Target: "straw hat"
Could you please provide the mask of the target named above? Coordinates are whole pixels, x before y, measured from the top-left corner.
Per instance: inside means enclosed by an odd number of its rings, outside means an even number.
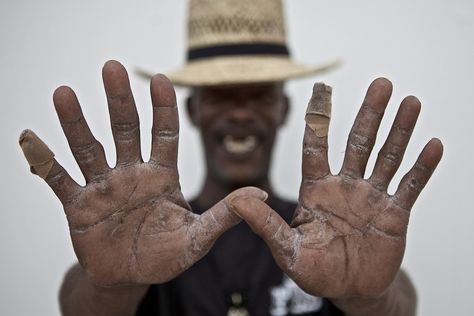
[[[336,66],[338,62],[333,62],[316,66],[310,66],[299,64],[291,60],[289,50],[287,46],[282,3],[281,0],[190,0],[188,24],[188,43],[187,64],[182,68],[167,74],[174,84],[184,86],[207,86],[284,81],[288,79],[310,75],[328,70]],[[142,76],[150,77],[150,73],[139,71]]]

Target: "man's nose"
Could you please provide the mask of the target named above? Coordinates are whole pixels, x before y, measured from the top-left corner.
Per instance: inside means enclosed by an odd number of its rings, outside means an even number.
[[[251,121],[255,119],[256,114],[251,103],[240,103],[240,104],[232,106],[232,107],[229,111],[229,116],[228,116],[231,121],[237,123],[242,123]]]

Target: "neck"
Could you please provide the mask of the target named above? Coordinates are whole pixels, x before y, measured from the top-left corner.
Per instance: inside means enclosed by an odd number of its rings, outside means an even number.
[[[243,183],[232,183],[224,182],[215,178],[208,174],[207,173],[204,183],[200,192],[193,200],[193,204],[197,205],[201,209],[205,210],[211,207],[219,201],[224,198],[233,191],[242,187],[249,186],[254,186],[260,188],[268,193],[268,198],[267,202],[271,201],[276,198],[268,178],[263,179],[255,182]]]

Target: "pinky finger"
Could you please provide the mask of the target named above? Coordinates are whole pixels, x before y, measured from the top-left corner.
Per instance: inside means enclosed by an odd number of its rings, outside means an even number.
[[[411,170],[403,177],[394,196],[396,203],[401,207],[407,210],[410,210],[436,168],[443,154],[443,145],[439,139],[434,138],[425,146]]]
[[[54,159],[54,155],[44,142],[31,130],[26,130],[21,133],[19,142],[25,156],[30,166],[31,172],[43,178],[52,189],[63,205],[67,204],[74,198],[81,188],[70,176],[64,168]]]

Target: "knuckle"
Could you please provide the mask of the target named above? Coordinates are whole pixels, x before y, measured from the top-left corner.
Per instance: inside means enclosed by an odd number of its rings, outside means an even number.
[[[129,122],[119,123],[116,122],[112,123],[112,128],[115,138],[120,141],[127,141],[133,139],[134,139],[138,136],[139,132],[139,124],[138,120],[133,122]]]
[[[169,129],[154,129],[153,132],[153,136],[158,139],[165,141],[175,141],[177,140],[179,136],[179,132],[177,130]]]
[[[71,146],[71,150],[72,150],[77,161],[81,163],[86,163],[94,161],[100,152],[103,151],[102,146],[95,140],[88,143],[81,145],[75,146]]]
[[[47,183],[51,186],[56,186],[62,184],[66,175],[66,173],[64,169],[62,168],[53,168],[46,179],[45,179]]]
[[[376,109],[376,105],[370,101],[366,99],[365,99],[362,104],[360,111],[361,114],[370,114],[380,119],[383,117],[383,111],[377,111]]]
[[[374,139],[354,130],[350,135],[349,140],[349,145],[351,149],[357,153],[362,154],[369,154],[374,144]]]
[[[273,217],[273,213],[269,211],[267,214],[265,219],[263,223],[261,228],[264,229],[269,226],[272,222]]]
[[[163,143],[174,143],[178,142],[179,138],[179,133],[177,130],[167,129],[153,129],[153,138],[154,142]]]
[[[68,129],[72,128],[76,128],[86,126],[87,124],[84,117],[81,115],[82,116],[67,119],[67,118],[62,117],[61,120],[61,124],[63,127],[64,128]]]
[[[397,145],[393,143],[387,143],[381,151],[379,157],[386,163],[395,167],[399,165],[402,159],[402,152],[403,154],[404,150],[402,147]]]
[[[305,143],[304,145],[303,152],[304,156],[320,158],[324,157],[324,156],[327,152],[328,147],[326,146],[313,146],[309,144]]]
[[[385,162],[393,166],[397,166],[399,164],[400,160],[400,156],[396,153],[392,153],[388,152],[389,153],[385,153],[382,158],[383,158]]]
[[[71,190],[70,183],[67,183],[70,179],[68,174],[63,168],[58,166],[57,168],[53,168],[52,171],[45,180],[47,183],[53,190],[60,199],[63,205],[66,206],[72,203],[77,197],[80,191],[75,190]]]
[[[394,125],[393,128],[396,132],[403,136],[411,136],[412,132],[413,132],[413,128],[408,128],[402,127],[398,125]]]
[[[401,198],[400,196],[395,195],[390,199],[392,199],[392,203],[400,209],[405,211],[408,212],[410,211],[411,207],[410,203],[405,198]]]
[[[431,173],[432,172],[431,169],[430,169],[423,164],[421,162],[417,161],[414,166],[414,169],[418,172],[427,176],[429,176]]]
[[[113,106],[127,105],[134,101],[130,93],[128,92],[121,93],[119,93],[111,95],[108,97],[109,103]]]
[[[423,189],[424,187],[423,183],[421,183],[417,177],[413,176],[407,179],[408,188],[412,191],[416,193],[420,193]]]

